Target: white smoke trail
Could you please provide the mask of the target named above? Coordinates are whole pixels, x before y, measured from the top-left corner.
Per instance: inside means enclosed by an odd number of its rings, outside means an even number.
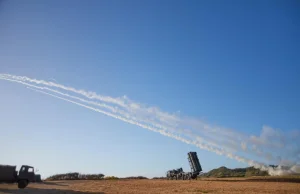
[[[252,148],[248,148],[254,143],[256,145],[258,138],[253,137],[249,137],[241,133],[238,133],[234,131],[216,126],[211,126],[199,120],[188,118],[181,118],[175,115],[160,111],[160,109],[155,107],[146,107],[138,103],[133,102],[126,97],[124,98],[115,98],[99,95],[94,92],[88,92],[59,84],[42,80],[37,80],[22,76],[18,76],[6,74],[0,74],[0,78],[34,83],[40,85],[44,85],[61,89],[78,94],[90,99],[95,99],[107,103],[116,105],[120,107],[109,106],[102,103],[100,106],[105,106],[115,113],[117,111],[130,116],[140,121],[145,121],[156,127],[160,126],[171,130],[176,128],[178,132],[195,136],[196,135],[198,140],[205,141],[209,140],[210,144],[230,150],[232,152],[238,151],[256,155],[269,161],[271,161],[277,158],[265,150],[261,149],[256,146],[252,146]],[[52,91],[48,87],[43,89]],[[264,138],[264,142],[268,142],[268,140]],[[126,109],[127,113],[124,113]]]
[[[33,79],[23,76],[18,76],[7,74],[0,74],[0,76],[9,78],[17,80],[25,81],[34,83],[39,84],[48,85],[46,86],[54,87],[62,89],[69,91],[86,96],[87,97],[92,99],[96,99],[110,103],[116,104],[122,107],[124,107],[126,106],[122,100],[121,99],[111,98],[112,97],[98,95],[94,92],[87,92],[83,90],[78,90],[74,88],[70,87],[67,87],[56,83],[44,81],[45,80],[39,80]]]
[[[41,85],[45,85],[50,87],[54,87],[75,93],[83,96],[90,99],[94,99],[99,100],[106,103],[114,104],[120,106],[119,110],[125,109],[137,118],[144,121],[146,117],[150,123],[156,123],[156,126],[161,124],[170,128],[178,128],[176,129],[185,128],[186,130],[191,129],[197,133],[206,133],[200,135],[207,139],[214,139],[215,142],[219,142],[222,146],[225,146],[232,151],[244,150],[244,146],[240,145],[245,145],[245,142],[248,142],[248,137],[241,133],[237,133],[233,131],[224,128],[216,127],[212,127],[209,125],[198,120],[189,118],[183,119],[175,115],[160,111],[160,109],[156,107],[146,107],[142,104],[133,102],[126,97],[122,98],[115,98],[104,96],[99,95],[94,92],[88,92],[83,90],[79,90],[74,88],[55,83],[42,80],[38,80],[29,78],[24,76],[18,76],[6,74],[0,74],[1,77],[8,78],[21,81],[29,82]],[[262,151],[259,152],[260,157],[265,157]],[[257,152],[257,150],[246,150],[249,152]]]
[[[33,79],[23,76],[18,76],[7,74],[0,74],[0,76],[17,80],[22,81],[29,82],[41,85],[45,85],[50,87],[54,87],[75,93],[83,96],[90,99],[94,99],[99,100],[106,103],[113,104],[120,106],[119,109],[126,109],[130,114],[140,118],[147,118],[147,120],[158,123],[161,123],[168,127],[172,128],[180,126],[184,126],[191,129],[195,132],[203,133],[205,130],[205,135],[201,134],[207,138],[211,138],[218,139],[215,141],[221,141],[221,144],[229,147],[234,150],[245,151],[247,144],[256,144],[260,142],[265,142],[265,146],[273,147],[272,143],[268,142],[268,138],[262,141],[258,138],[254,136],[249,137],[239,132],[237,132],[225,128],[221,128],[217,126],[211,126],[203,122],[196,119],[186,118],[182,119],[176,115],[164,112],[162,112],[159,108],[155,107],[147,107],[141,104],[132,101],[126,97],[120,98],[114,98],[106,96],[99,95],[94,92],[84,91],[86,90],[80,90],[70,87],[55,83],[42,80]],[[254,149],[255,148],[246,151],[255,153],[258,156],[272,159],[277,158],[268,153],[264,154],[264,150]],[[203,129],[200,131],[197,129]]]
[[[131,114],[122,110],[118,109],[117,107],[113,107],[105,104],[92,101],[85,100],[81,98],[64,93],[58,91],[47,87],[42,87],[34,85],[22,81],[1,77],[0,78],[9,81],[18,83],[34,88],[41,90],[47,90],[60,95],[77,100],[92,105],[98,106],[106,109],[113,112],[113,113],[118,114],[128,119],[129,119],[152,126],[162,129],[166,131],[176,132],[191,139],[195,139],[199,142],[203,142],[207,145],[218,148],[220,150],[226,150],[226,148],[226,147],[230,146],[218,141],[218,139],[211,137],[208,135],[203,134],[204,138],[198,135],[193,133],[189,130],[185,129],[186,130],[183,130],[177,127],[175,128],[171,128],[163,124],[157,123],[157,122],[145,119],[142,119],[131,116]],[[230,147],[227,150],[227,151],[230,150]]]
[[[102,107],[108,109],[108,110],[122,115],[132,124],[145,128],[146,125],[149,129],[149,124],[157,128],[150,127],[153,131],[158,132],[162,134],[190,144],[193,144],[203,149],[214,152],[239,161],[248,163],[249,165],[253,165],[262,169],[269,169],[266,165],[246,159],[247,158],[240,157],[222,149],[217,148],[216,144],[212,142],[199,143],[199,139],[204,140],[197,136],[195,141],[188,140],[165,131],[170,130],[170,126],[177,126],[176,122],[182,121],[183,120],[167,113],[160,112],[159,108],[148,108],[149,112],[159,116],[163,118],[158,120],[152,119],[140,119],[132,116],[132,112],[137,108],[141,109],[140,105],[136,103],[128,103],[120,98],[116,99],[110,97],[106,97],[100,96],[93,92],[86,92],[82,90],[79,90],[50,82],[48,82],[41,80],[31,79],[26,77],[7,75],[9,74],[0,74],[0,79],[4,79],[8,81],[12,81],[16,82],[32,87],[39,89],[46,90],[71,98],[90,104]],[[80,94],[86,97],[91,99],[95,99],[113,104],[119,105],[129,111],[129,113],[115,107],[109,106],[103,103],[97,103],[92,101],[88,101],[80,98],[51,89],[51,88],[35,86],[31,84],[25,83],[26,81],[31,82],[37,84],[46,85],[51,87],[55,87]],[[213,128],[206,124],[195,120],[186,119],[183,121],[191,123],[186,123],[182,122],[183,124],[187,124],[187,126],[202,126],[209,133],[215,133],[223,130],[224,128]],[[230,141],[233,142],[232,146],[236,146],[235,141],[238,139],[243,139],[244,135],[234,132],[230,130],[225,130],[223,131],[227,132],[232,135],[225,137],[226,138],[231,137]],[[180,133],[185,132],[188,134],[182,134],[189,137],[195,135],[188,130],[181,130]],[[279,170],[281,171],[270,169],[271,173],[269,174],[280,174],[283,169]],[[297,166],[295,166],[288,170],[284,168],[284,172],[296,172],[290,169],[298,170]],[[118,116],[116,118],[122,120],[123,117],[114,114],[108,113],[108,116]],[[245,149],[246,145],[242,141],[241,147]],[[138,120],[147,123],[148,125],[142,124],[138,122]],[[230,136],[234,135],[239,138],[234,139]],[[97,109],[97,112],[102,111],[101,113],[106,114],[101,110]],[[164,129],[159,131],[155,131],[158,128]],[[83,105],[86,109],[89,106]],[[176,123],[169,122],[173,120]],[[168,120],[168,123],[163,121]],[[73,104],[77,102],[72,101]],[[128,118],[132,119],[134,120],[128,120]],[[178,127],[175,128],[178,130]]]

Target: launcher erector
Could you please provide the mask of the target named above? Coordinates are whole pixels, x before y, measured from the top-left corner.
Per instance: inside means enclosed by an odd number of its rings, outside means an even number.
[[[197,177],[200,173],[202,170],[201,164],[200,163],[196,152],[189,152],[188,155],[188,160],[190,165],[191,171],[192,172],[185,172],[180,168],[175,170],[175,169],[167,171],[166,175],[168,179],[180,179],[184,180],[197,179]]]

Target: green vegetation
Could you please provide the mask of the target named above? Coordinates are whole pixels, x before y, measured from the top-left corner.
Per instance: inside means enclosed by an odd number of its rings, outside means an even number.
[[[236,177],[242,177],[261,176],[269,176],[268,172],[264,171],[262,171],[253,167],[241,168],[230,169],[223,166],[217,169],[214,169],[206,173],[201,174],[199,177],[212,177],[219,178]]]
[[[103,179],[104,175],[102,174],[81,174],[76,172],[72,172],[72,173],[59,174],[53,175],[49,177],[46,179],[47,181],[64,180],[99,180]]]
[[[120,178],[113,176],[107,176],[103,179],[108,180],[118,180]]]
[[[71,172],[73,173],[57,174],[53,175],[47,178],[46,181],[66,180],[110,180],[127,179],[148,179],[147,177],[139,176],[134,176],[122,178],[117,177],[113,176],[106,176],[105,178],[104,174],[82,174],[75,172]]]

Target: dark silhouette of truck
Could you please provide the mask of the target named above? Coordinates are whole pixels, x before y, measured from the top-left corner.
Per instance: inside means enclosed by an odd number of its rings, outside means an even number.
[[[197,177],[200,173],[202,170],[201,164],[200,163],[196,152],[189,152],[188,155],[188,160],[191,168],[191,172],[184,172],[182,168],[175,169],[167,171],[166,174],[166,178],[170,180],[177,179],[175,180],[183,179],[181,180],[186,180],[197,179]]]
[[[16,166],[4,165],[0,165],[0,182],[11,183],[18,183],[18,188],[23,189],[31,182],[36,182],[36,177],[38,177],[39,176],[35,175],[34,167],[26,165],[22,165],[19,171],[20,172],[16,171]]]

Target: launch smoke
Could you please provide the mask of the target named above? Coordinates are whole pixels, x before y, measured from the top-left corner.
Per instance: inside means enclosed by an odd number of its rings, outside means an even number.
[[[300,153],[299,144],[297,140],[300,136],[300,130],[294,130],[284,134],[281,130],[267,126],[263,126],[261,134],[257,136],[242,133],[235,130],[213,125],[191,117],[183,116],[177,113],[171,113],[165,112],[157,107],[149,107],[140,103],[134,102],[125,96],[117,98],[100,95],[94,92],[87,91],[43,80],[39,80],[26,77],[7,74],[0,74],[0,79],[21,84],[36,91],[103,114],[114,118],[161,134],[175,139],[185,143],[192,144],[202,149],[216,153],[260,169],[268,171],[270,175],[280,175],[300,173],[300,167],[297,163],[300,158]],[[279,164],[278,168],[269,167],[269,164]],[[261,161],[250,160],[249,158],[259,158]]]

